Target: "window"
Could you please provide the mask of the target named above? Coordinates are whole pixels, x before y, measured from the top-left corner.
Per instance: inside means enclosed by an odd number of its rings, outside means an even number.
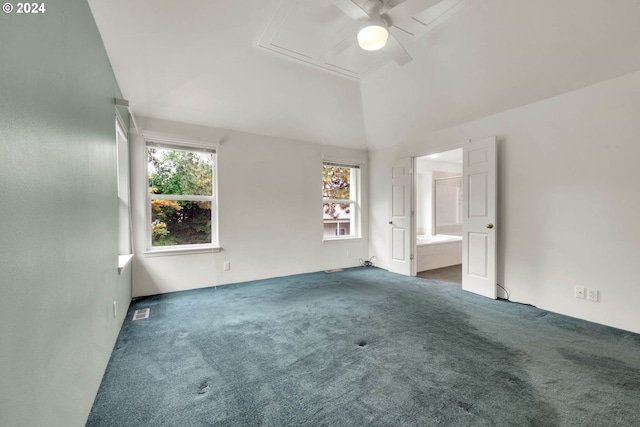
[[[126,128],[120,115],[116,112],[115,128],[116,130],[116,166],[117,190],[119,209],[118,221],[119,227],[118,241],[119,251],[119,255],[127,255],[132,253],[131,246],[130,194],[129,191],[129,151]]]
[[[164,141],[146,139],[148,188],[148,249],[193,249],[217,246],[217,222],[215,169],[216,149],[205,145],[197,145],[180,141]]]
[[[123,120],[117,110],[115,116],[116,146],[116,179],[117,185],[118,207],[118,271],[120,274],[133,258],[131,238],[132,238],[131,225],[130,193],[129,152],[128,134]]]
[[[433,205],[434,213],[434,234],[441,234],[462,236],[463,212],[463,180],[462,176],[445,176],[450,174],[446,172],[442,172],[434,171],[433,185],[434,185]]]
[[[360,194],[359,183],[360,171],[359,166],[327,162],[323,163],[322,183],[323,205],[323,239],[327,240],[354,237],[360,237]]]

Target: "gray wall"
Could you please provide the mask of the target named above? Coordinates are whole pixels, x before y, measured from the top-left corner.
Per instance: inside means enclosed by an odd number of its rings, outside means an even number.
[[[114,111],[113,98],[119,95],[119,90],[88,5],[85,1],[61,0],[46,3],[46,13],[35,15],[0,14],[0,396],[0,426],[84,426],[130,298],[130,267],[118,275],[117,266],[118,210],[116,186]],[[116,319],[112,313],[112,302],[116,300],[120,311]]]

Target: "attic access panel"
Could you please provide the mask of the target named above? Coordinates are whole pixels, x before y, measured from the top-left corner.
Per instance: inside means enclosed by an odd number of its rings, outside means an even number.
[[[358,48],[355,36],[360,24],[346,16],[333,4],[333,0],[318,0],[311,2],[303,0],[282,0],[276,9],[266,30],[257,46],[287,58],[303,62],[321,69],[358,80],[391,61],[389,56],[383,51],[368,52]],[[452,15],[473,0],[444,0],[403,23],[394,23],[390,30],[400,41],[411,54],[412,47],[417,39],[425,35],[443,23]],[[392,6],[402,2],[397,0],[384,0],[385,4]],[[363,5],[367,0],[341,0]],[[336,51],[336,45],[343,48]]]

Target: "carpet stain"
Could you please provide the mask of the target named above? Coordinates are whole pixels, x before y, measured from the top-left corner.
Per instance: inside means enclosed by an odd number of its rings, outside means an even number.
[[[471,412],[472,407],[473,409],[473,404],[471,404],[464,402],[458,401],[457,404],[458,406],[467,412]]]
[[[564,358],[579,366],[585,377],[592,378],[594,382],[601,384],[605,384],[611,388],[618,388],[628,392],[635,392],[640,402],[640,368],[632,366],[620,360],[609,357],[595,355],[584,351],[577,351],[573,349],[566,348],[562,348],[558,350]]]
[[[166,377],[165,373],[163,371],[161,366],[157,363],[152,363],[152,364],[147,365],[146,370],[151,376],[155,381],[161,381],[165,379]]]
[[[523,385],[523,380],[519,377],[508,372],[496,372],[496,375],[508,383],[512,385],[518,386]]]
[[[201,383],[198,389],[197,394],[202,395],[206,393],[207,393],[209,386],[207,382],[202,382],[204,383]]]

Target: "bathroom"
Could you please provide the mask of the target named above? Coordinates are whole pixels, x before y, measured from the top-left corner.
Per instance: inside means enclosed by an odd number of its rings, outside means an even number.
[[[458,149],[422,157],[416,159],[416,262],[418,273],[450,267],[454,269],[459,265],[461,273],[462,255],[463,195],[462,162],[463,158],[462,149]]]

